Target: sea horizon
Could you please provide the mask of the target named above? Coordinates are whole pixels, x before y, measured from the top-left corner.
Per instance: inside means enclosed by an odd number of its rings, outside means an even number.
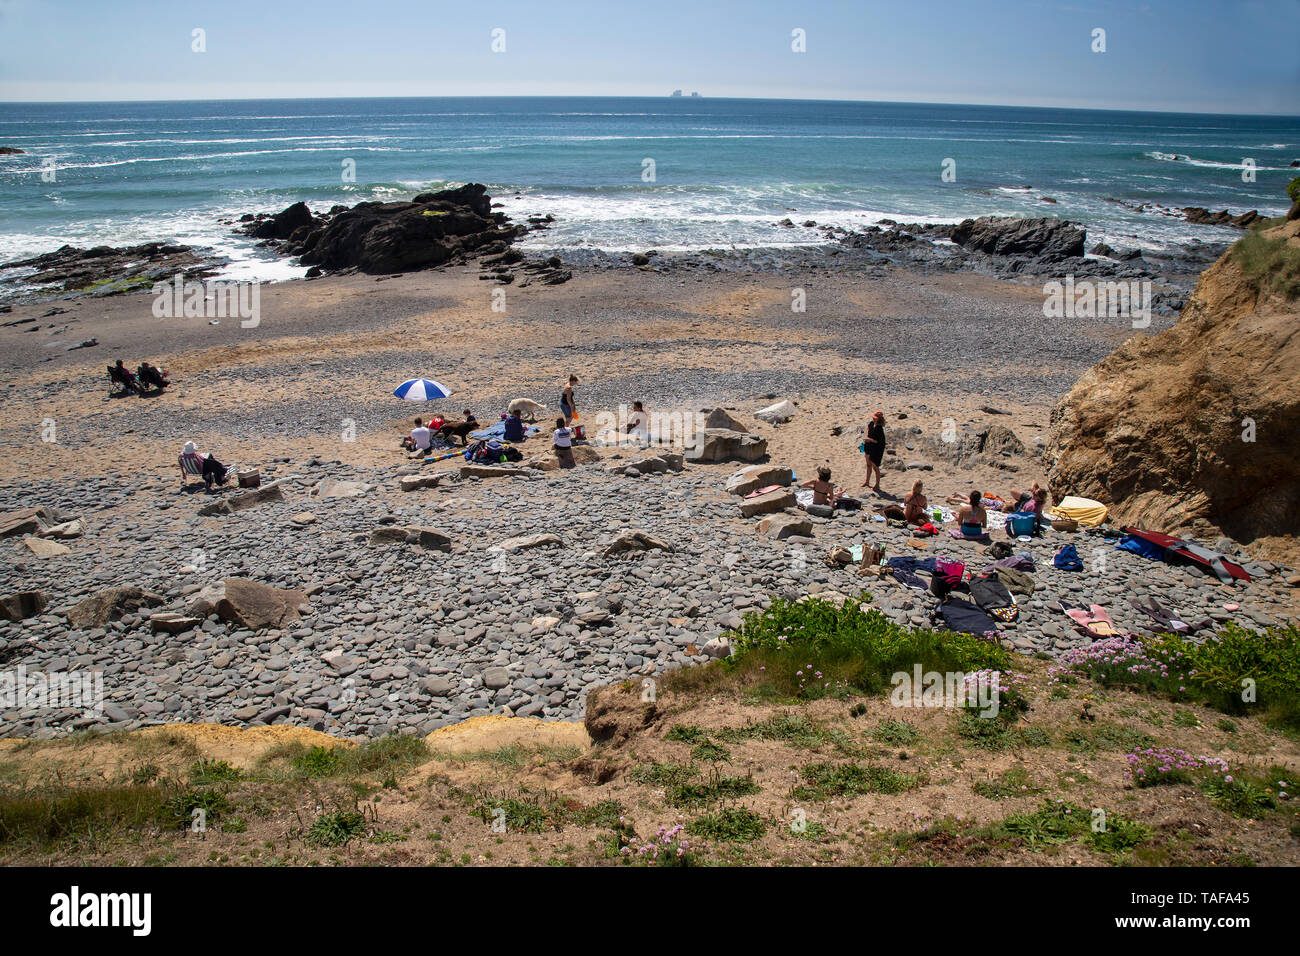
[[[229,259],[226,278],[272,281],[296,277],[304,271],[232,233],[231,222],[248,213],[276,212],[301,199],[317,212],[365,201],[393,201],[466,182],[482,182],[512,220],[552,216],[554,223],[524,240],[534,251],[686,252],[819,245],[834,241],[824,229],[800,228],[805,221],[854,232],[881,222],[949,223],[979,215],[1050,216],[1081,223],[1092,243],[1163,251],[1193,243],[1232,241],[1237,230],[1185,222],[1182,206],[1281,215],[1290,162],[1300,156],[1300,119],[1265,115],[843,100],[668,96],[374,97],[0,103],[0,144],[25,150],[0,160],[0,212],[9,227],[0,238],[0,262],[19,260],[66,246],[127,246],[154,240],[186,243]]]

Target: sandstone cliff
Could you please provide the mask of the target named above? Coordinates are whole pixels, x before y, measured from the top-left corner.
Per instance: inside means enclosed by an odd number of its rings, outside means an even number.
[[[1079,494],[1107,502],[1116,523],[1142,522],[1147,528],[1193,534],[1212,542],[1221,534],[1284,561],[1300,554],[1300,374],[1300,301],[1295,295],[1300,269],[1299,203],[1285,222],[1247,235],[1204,272],[1175,327],[1154,336],[1135,336],[1083,376],[1052,412],[1050,441],[1045,452],[1052,495]]]

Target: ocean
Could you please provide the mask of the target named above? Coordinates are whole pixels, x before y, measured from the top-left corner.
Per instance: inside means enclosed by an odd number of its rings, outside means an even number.
[[[317,211],[367,200],[394,200],[465,181],[482,181],[511,217],[553,214],[557,222],[524,242],[535,250],[675,251],[811,244],[828,241],[817,230],[779,227],[779,219],[860,228],[887,217],[899,222],[950,222],[977,215],[1053,215],[1083,223],[1092,242],[1155,248],[1196,241],[1231,241],[1239,231],[1198,225],[1123,203],[1283,213],[1286,183],[1300,171],[1287,166],[1300,155],[1300,118],[853,102],[662,97],[650,98],[429,98],[49,104],[0,104],[0,143],[26,152],[0,158],[0,263],[63,246],[124,245],[162,239],[212,248],[230,257],[229,278],[274,280],[299,275],[303,270],[268,256],[220,222],[248,212],[273,212],[301,199]]]

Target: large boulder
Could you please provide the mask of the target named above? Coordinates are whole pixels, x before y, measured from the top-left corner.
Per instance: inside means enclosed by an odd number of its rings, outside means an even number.
[[[42,592],[37,590],[32,590],[12,593],[0,599],[0,618],[14,622],[21,621],[43,613],[48,604],[48,596]]]
[[[256,223],[250,231],[252,237],[264,239],[288,239],[301,227],[312,227],[316,221],[307,205],[300,201],[288,207],[280,213],[268,217]]]
[[[120,620],[125,615],[137,612],[143,608],[160,606],[163,600],[160,596],[144,591],[139,586],[116,586],[101,591],[79,602],[67,610],[67,618],[72,627],[83,630],[96,627],[102,627],[112,621]]]
[[[278,481],[255,489],[248,490],[218,501],[212,502],[200,508],[199,515],[206,516],[227,515],[246,510],[270,502],[284,500],[283,492]]]
[[[782,512],[768,515],[759,521],[757,528],[758,535],[779,540],[794,536],[812,537],[813,533],[812,523],[806,516],[789,514]]]
[[[1212,540],[1222,534],[1241,542],[1263,541],[1262,551],[1287,559],[1296,552],[1295,536],[1300,533],[1300,471],[1294,462],[1300,426],[1300,304],[1269,286],[1270,276],[1249,276],[1238,261],[1243,243],[1253,245],[1252,259],[1300,255],[1300,220],[1250,235],[1223,255],[1201,278],[1175,326],[1159,334],[1135,336],[1085,374],[1052,411],[1049,441],[1044,453],[1053,495],[1078,494],[1104,502],[1116,524],[1136,522],[1171,533],[1184,531]]]
[[[742,499],[740,503],[740,510],[743,517],[751,517],[762,514],[768,514],[782,511],[787,508],[794,508],[797,500],[793,491],[787,488],[782,488],[764,494]]]
[[[305,592],[295,589],[280,589],[244,578],[225,578],[217,589],[208,592],[214,598],[213,608],[222,619],[237,626],[257,630],[265,628],[279,628],[299,619],[300,609],[308,603]]]
[[[35,507],[0,513],[0,538],[5,538],[22,535],[36,535],[46,530],[57,521],[57,516],[52,510],[44,507]]]
[[[951,238],[954,243],[964,248],[992,255],[1030,257],[1051,261],[1084,255],[1086,234],[1084,230],[1062,220],[1051,218],[982,217],[975,219],[966,219],[952,229]]]
[[[724,408],[718,407],[710,411],[705,422],[705,427],[727,429],[742,433],[747,433],[748,429],[741,421]]]
[[[773,485],[787,486],[792,483],[794,476],[793,472],[789,467],[772,465],[752,465],[741,469],[729,477],[725,484],[725,490],[732,494],[744,496],[765,487]]]
[[[792,402],[784,400],[755,412],[755,418],[768,424],[780,424],[790,421],[798,411]]]
[[[765,459],[767,455],[767,440],[751,434],[736,432],[729,429],[705,428],[692,445],[686,449],[685,457],[694,462],[704,463],[734,461],[755,462]]]
[[[355,268],[367,273],[384,274],[427,268],[464,258],[485,249],[499,251],[522,232],[520,228],[507,224],[502,214],[492,212],[485,186],[469,184],[454,189],[418,195],[410,202],[364,202],[330,216],[326,222],[293,233],[290,254],[299,255],[302,263],[330,271]]]
[[[606,557],[627,552],[657,550],[672,552],[675,548],[669,543],[645,532],[633,530],[620,533],[602,549],[601,554]]]

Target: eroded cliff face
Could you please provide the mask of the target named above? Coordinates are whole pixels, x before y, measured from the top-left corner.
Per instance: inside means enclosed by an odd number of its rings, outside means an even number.
[[[1079,494],[1106,502],[1116,523],[1135,523],[1172,533],[1179,531],[1210,539],[1225,535],[1265,555],[1287,560],[1300,555],[1300,316],[1300,299],[1289,299],[1249,277],[1232,248],[1202,275],[1176,326],[1154,336],[1137,335],[1084,375],[1053,410],[1046,458],[1052,495]],[[1293,217],[1261,235],[1285,246],[1287,255],[1300,255],[1300,221]]]

